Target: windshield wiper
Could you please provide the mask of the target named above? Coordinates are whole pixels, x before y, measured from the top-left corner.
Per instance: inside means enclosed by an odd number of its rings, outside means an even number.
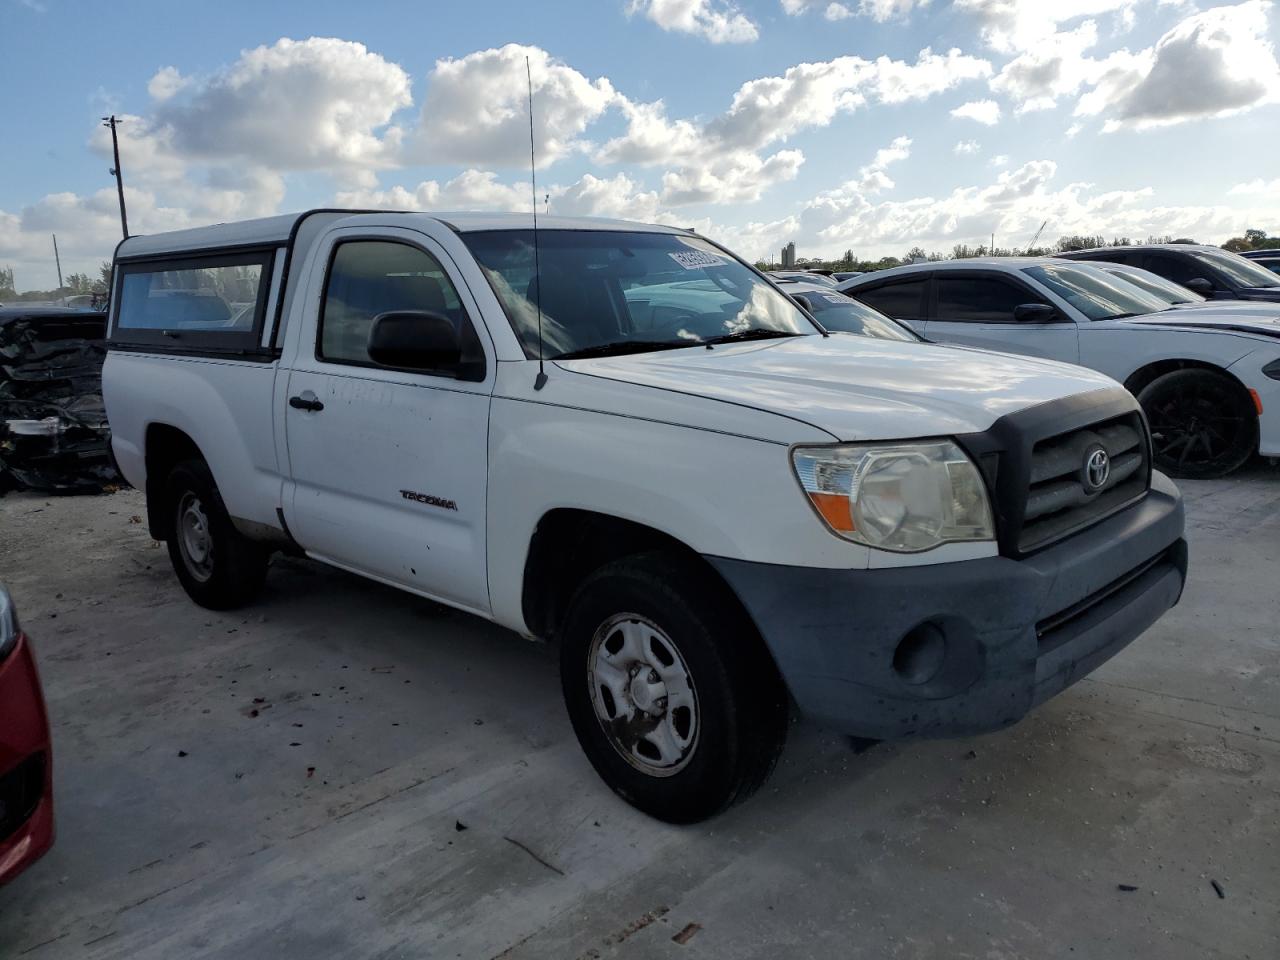
[[[747,330],[704,339],[700,341],[710,347],[717,344],[746,341],[803,336],[802,333],[759,328]]]
[[[622,355],[633,353],[684,348],[700,345],[701,341],[660,341],[638,340],[622,340],[593,345],[565,352],[549,359],[564,360]]]

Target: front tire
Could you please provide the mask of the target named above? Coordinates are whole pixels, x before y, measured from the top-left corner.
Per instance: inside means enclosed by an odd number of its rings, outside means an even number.
[[[583,750],[603,781],[633,806],[661,820],[674,823],[698,823],[749,796],[769,777],[785,741],[788,720],[787,695],[774,665],[748,618],[721,582],[692,562],[671,554],[651,553],[614,561],[591,575],[577,591],[566,619],[561,648],[561,680],[570,719]]]
[[[1190,368],[1173,371],[1159,377],[1141,390],[1137,397],[1150,423],[1155,467],[1174,478],[1213,479],[1228,475],[1246,462],[1257,448],[1258,424],[1253,402],[1242,386],[1228,375],[1205,369]]]
[[[171,472],[165,486],[165,502],[168,513],[168,552],[176,575],[189,596],[199,605],[213,610],[228,610],[246,605],[257,597],[264,584],[269,555],[267,550],[236,531],[226,510],[210,470],[204,460],[191,460],[178,464]]]

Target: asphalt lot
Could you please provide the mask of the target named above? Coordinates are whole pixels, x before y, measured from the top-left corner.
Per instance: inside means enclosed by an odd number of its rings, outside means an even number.
[[[1193,571],[1182,605],[1120,656],[1010,730],[973,740],[881,745],[859,754],[830,732],[797,725],[776,776],[750,803],[698,828],[670,828],[630,810],[600,783],[577,747],[561,704],[554,653],[474,619],[307,561],[276,559],[261,605],[234,615],[214,614],[191,605],[172,576],[165,551],[147,537],[140,494],[60,499],[14,494],[0,500],[0,577],[11,587],[40,661],[54,727],[58,841],[50,855],[0,893],[0,958],[16,958],[505,958],[1208,958],[1280,957],[1280,470],[1260,464],[1227,481],[1186,483]]]

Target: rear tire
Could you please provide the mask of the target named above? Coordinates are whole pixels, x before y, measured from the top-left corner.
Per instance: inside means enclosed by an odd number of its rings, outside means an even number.
[[[751,795],[768,778],[784,745],[788,721],[786,690],[757,632],[725,586],[697,564],[673,554],[647,553],[612,562],[590,575],[577,591],[566,618],[561,647],[562,686],[571,722],[584,752],[606,784],[636,808],[670,823],[696,823]]]
[[[226,510],[210,470],[203,460],[193,459],[179,464],[171,471],[165,486],[165,504],[169,555],[177,577],[192,600],[207,609],[226,610],[244,606],[256,598],[263,587],[269,558],[268,550],[236,531]]]
[[[1175,370],[1157,378],[1140,391],[1138,399],[1145,412],[1151,428],[1155,468],[1173,477],[1191,479],[1211,479],[1226,476],[1244,464],[1256,450],[1258,441],[1258,421],[1252,399],[1239,383],[1226,374],[1199,368]]]

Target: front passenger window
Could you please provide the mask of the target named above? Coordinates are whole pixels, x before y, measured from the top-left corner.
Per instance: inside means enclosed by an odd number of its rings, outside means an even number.
[[[454,286],[438,261],[426,251],[408,244],[389,241],[346,241],[335,248],[327,280],[321,314],[317,358],[330,362],[377,367],[368,354],[367,346],[374,319],[385,312],[433,312],[451,319],[460,337],[463,364],[483,363],[483,351]]]
[[[951,322],[996,323],[1016,323],[1014,311],[1017,306],[1030,303],[1045,303],[1043,298],[1017,284],[997,277],[947,276],[943,271],[936,276],[937,299],[936,320]]]
[[[1190,257],[1161,254],[1153,254],[1145,257],[1144,268],[1173,282],[1184,285],[1189,281],[1196,279],[1204,279],[1218,286],[1206,270]]]

